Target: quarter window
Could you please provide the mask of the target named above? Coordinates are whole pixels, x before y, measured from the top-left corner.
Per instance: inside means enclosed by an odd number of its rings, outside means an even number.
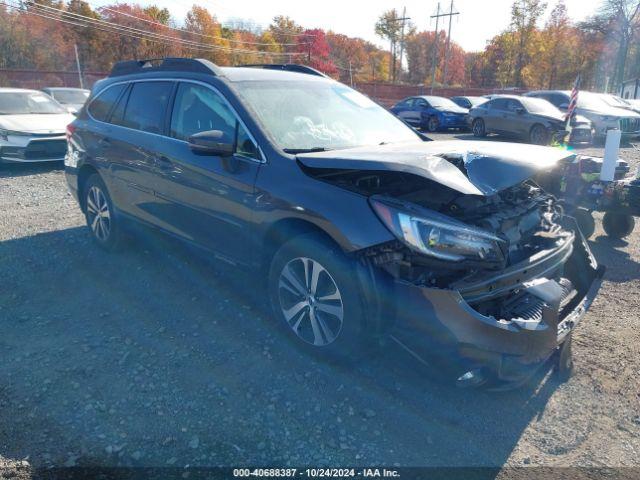
[[[173,89],[173,82],[157,81],[159,82],[139,82],[133,83],[126,106],[123,119],[119,124],[126,127],[156,134],[162,134],[166,109]]]
[[[114,85],[101,92],[91,103],[88,108],[90,115],[98,121],[106,122],[111,110],[125,88],[125,85]]]

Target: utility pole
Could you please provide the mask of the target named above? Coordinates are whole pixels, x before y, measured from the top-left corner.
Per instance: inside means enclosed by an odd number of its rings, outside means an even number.
[[[437,62],[438,39],[439,23],[439,19],[441,15],[440,12],[440,2],[437,5],[437,11],[436,15],[432,15],[431,18],[436,18],[436,27],[435,32],[433,49],[432,66],[432,77],[431,81],[430,94],[433,94],[433,91],[435,82]]]
[[[445,52],[445,59],[443,73],[443,84],[448,86],[447,79],[447,75],[450,50],[451,28],[453,15],[458,15],[460,12],[453,12],[453,0],[451,0],[450,9],[448,16],[449,16],[449,20],[448,33],[446,41]]]
[[[75,56],[78,74],[80,88],[84,89],[83,81],[82,76],[78,51],[77,44],[74,44]]]
[[[405,21],[409,19],[411,17],[406,17],[406,7],[407,6],[403,7],[402,20],[401,34],[400,39],[400,71],[398,76],[401,81],[402,67],[403,63],[404,47],[405,23]]]
[[[433,93],[435,83],[437,66],[438,43],[439,19],[441,17],[449,17],[449,36],[447,37],[446,46],[445,57],[444,76],[446,77],[447,62],[446,56],[448,55],[450,31],[451,29],[451,19],[453,15],[458,15],[460,12],[453,12],[453,0],[451,1],[450,13],[440,13],[440,3],[438,3],[436,15],[432,15],[431,18],[436,18],[436,28],[434,42],[432,65],[432,76],[430,93]],[[446,78],[443,78],[443,83],[446,82]]]
[[[390,65],[389,74],[393,82],[395,82],[396,76],[396,54],[395,56],[396,48],[396,40],[395,36],[390,39],[390,49],[391,61]],[[390,20],[390,21],[397,22],[401,21],[402,23],[401,38],[403,39],[404,35],[404,31],[405,21],[410,19],[410,17],[405,17],[406,7],[403,9],[403,13],[402,17]],[[402,43],[401,45],[401,56],[402,54]]]

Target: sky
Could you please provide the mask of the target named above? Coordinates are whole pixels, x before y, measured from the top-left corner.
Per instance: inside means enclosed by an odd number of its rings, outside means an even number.
[[[198,0],[197,4],[206,8],[223,22],[236,18],[248,19],[266,27],[273,17],[280,14],[287,15],[306,28],[321,28],[354,37],[360,37],[386,48],[386,43],[374,34],[374,25],[379,15],[384,11],[395,7],[400,13],[405,6],[407,15],[419,30],[435,30],[435,19],[428,18],[436,12],[438,0],[408,0],[402,1],[384,0],[352,1],[346,0],[322,0],[318,1],[300,0]],[[466,51],[479,51],[484,49],[487,41],[507,27],[509,23],[512,0],[454,0],[454,10],[460,12],[452,21],[452,39],[462,46]],[[123,0],[129,3],[152,4],[167,8],[178,21],[182,22],[186,13],[193,6],[194,0]],[[569,16],[576,21],[582,20],[596,11],[602,0],[565,0]],[[118,0],[88,0],[93,7],[116,3]],[[450,0],[441,0],[441,10],[449,10]],[[547,0],[549,12],[557,0]],[[440,28],[447,22],[447,18],[441,19]]]

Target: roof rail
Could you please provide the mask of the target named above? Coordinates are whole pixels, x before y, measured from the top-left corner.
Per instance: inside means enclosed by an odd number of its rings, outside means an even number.
[[[314,75],[329,78],[325,74],[311,67],[306,65],[296,64],[246,64],[238,66],[243,67],[260,68],[274,70],[280,70],[301,73]]]
[[[135,60],[118,62],[114,64],[109,76],[113,77],[150,71],[175,71],[212,74],[216,76],[222,76],[222,70],[215,64],[205,59],[181,58],[167,57],[169,58]]]

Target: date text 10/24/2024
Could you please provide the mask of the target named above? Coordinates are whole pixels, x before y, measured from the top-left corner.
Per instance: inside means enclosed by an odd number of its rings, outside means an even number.
[[[320,478],[352,478],[356,477],[369,478],[399,478],[400,474],[397,470],[382,468],[363,468],[359,469],[349,468],[307,468],[303,469],[289,468],[238,468],[233,470],[233,476],[238,478],[247,477],[280,478],[293,478],[297,477]]]

